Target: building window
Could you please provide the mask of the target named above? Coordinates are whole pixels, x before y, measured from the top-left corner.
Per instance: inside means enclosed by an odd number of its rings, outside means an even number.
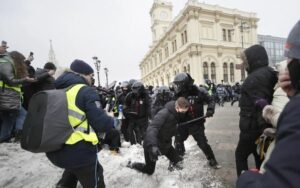
[[[187,71],[190,75],[190,65],[188,63],[187,67]]]
[[[183,72],[187,73],[187,67],[185,65],[183,68]]]
[[[162,63],[162,50],[160,50],[159,53],[159,63]]]
[[[173,52],[176,52],[177,50],[177,43],[176,38],[172,43],[172,48]]]
[[[223,36],[223,41],[226,41],[226,29],[224,29],[222,30]]]
[[[222,29],[223,42],[224,41],[232,42],[232,39],[233,29]]]
[[[181,37],[182,45],[186,44],[187,42],[187,34],[186,29],[185,31],[181,33]]]
[[[216,67],[214,62],[212,62],[211,65],[211,78],[212,82],[216,83]]]
[[[207,62],[204,62],[203,65],[203,74],[204,80],[209,79],[208,70],[208,66]]]
[[[234,64],[232,63],[230,63],[230,80],[232,83],[235,82],[234,75]]]
[[[161,84],[162,86],[165,85],[164,82],[164,80],[162,76],[161,79]]]
[[[157,67],[157,55],[155,55],[154,58],[154,67]]]
[[[165,49],[165,57],[168,58],[169,57],[169,53],[168,46],[166,46]]]
[[[227,63],[224,63],[223,66],[223,79],[226,84],[228,81],[228,68]]]
[[[232,35],[231,37],[232,33],[232,30],[227,30],[228,32],[228,41],[231,42],[232,40]]]

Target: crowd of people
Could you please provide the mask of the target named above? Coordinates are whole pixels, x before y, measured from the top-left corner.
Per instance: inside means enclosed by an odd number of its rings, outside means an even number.
[[[24,135],[23,126],[26,116],[32,109],[31,99],[40,91],[57,90],[65,89],[69,113],[68,119],[73,131],[65,141],[61,149],[45,153],[47,157],[55,166],[65,169],[56,187],[76,187],[78,182],[84,187],[105,187],[103,175],[103,169],[97,158],[97,154],[106,144],[112,152],[116,154],[120,153],[121,142],[143,145],[144,151],[145,163],[128,161],[127,167],[149,175],[154,173],[156,163],[160,155],[165,155],[170,161],[168,171],[182,170],[185,152],[185,141],[191,134],[206,157],[208,165],[215,169],[221,168],[205,134],[205,119],[213,117],[216,103],[223,107],[225,102],[231,102],[231,107],[238,100],[240,111],[240,119],[239,123],[240,133],[235,153],[236,168],[238,179],[237,188],[258,187],[297,187],[300,175],[299,154],[296,148],[300,145],[300,126],[297,122],[300,84],[300,20],[289,34],[285,48],[285,54],[288,60],[278,65],[275,70],[269,66],[268,56],[264,47],[259,45],[253,45],[242,52],[241,57],[248,75],[241,85],[237,82],[234,86],[222,84],[216,85],[206,78],[204,85],[197,86],[191,76],[187,73],[180,73],[175,76],[173,82],[168,86],[153,87],[144,85],[141,81],[133,79],[121,82],[116,86],[107,87],[95,86],[94,73],[93,68],[86,62],[76,59],[70,64],[70,68],[55,79],[54,75],[57,67],[52,63],[47,61],[43,69],[34,69],[31,64],[34,59],[32,52],[27,58],[18,51],[7,52],[8,46],[6,41],[2,41],[0,49],[0,143],[9,142],[19,142]],[[252,153],[255,158],[256,170],[248,170],[248,158]]]

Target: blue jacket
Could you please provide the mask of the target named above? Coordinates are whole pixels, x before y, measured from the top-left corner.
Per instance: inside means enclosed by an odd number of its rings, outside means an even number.
[[[73,145],[65,145],[62,149],[58,151],[52,152],[46,154],[50,161],[57,166],[62,168],[69,169],[95,164],[97,160],[97,147],[88,142],[81,141]],[[112,118],[106,115],[106,114],[101,108],[98,94],[91,87],[88,86],[81,88],[77,95],[76,100],[76,106],[80,109],[86,113],[87,120],[91,126],[97,133],[101,133],[110,131],[113,127],[114,122]],[[55,81],[55,85],[57,89],[63,89],[75,84],[86,84],[85,80],[80,76],[71,72],[67,72],[62,75]]]
[[[239,178],[237,182],[237,188],[282,188],[286,187],[293,188],[299,188],[300,184],[300,152],[299,148],[300,144],[300,119],[299,121],[300,113],[300,94],[295,95],[297,96],[292,97],[290,101],[286,106],[281,115],[278,122],[278,128],[276,140],[276,145],[271,156],[269,160],[265,165],[266,171],[264,174],[260,174],[248,171],[242,174]]]

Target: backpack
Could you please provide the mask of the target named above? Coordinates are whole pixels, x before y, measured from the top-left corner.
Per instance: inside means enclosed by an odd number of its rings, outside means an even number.
[[[67,100],[66,93],[70,87],[66,89],[53,90],[49,90],[41,91],[32,96],[24,124],[21,142],[21,147],[26,150],[35,153],[56,151],[62,148],[65,143],[70,136],[74,131],[80,124],[75,126],[74,129],[69,122],[68,115],[68,104]]]

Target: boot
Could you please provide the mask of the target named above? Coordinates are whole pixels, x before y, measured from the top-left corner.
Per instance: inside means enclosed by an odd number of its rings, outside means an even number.
[[[210,159],[208,162],[209,166],[215,169],[220,169],[222,166],[218,164],[218,162],[214,159]]]
[[[175,170],[182,170],[183,168],[183,161],[180,161],[176,163],[174,163],[170,161],[169,165],[168,170],[171,172]]]

